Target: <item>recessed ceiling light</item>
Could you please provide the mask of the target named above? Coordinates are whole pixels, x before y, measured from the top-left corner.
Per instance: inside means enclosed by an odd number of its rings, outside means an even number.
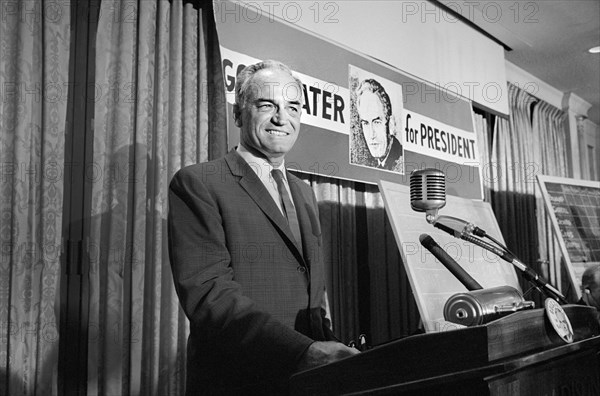
[[[593,53],[600,53],[600,46],[595,46],[597,47],[590,48],[588,51],[588,52]]]

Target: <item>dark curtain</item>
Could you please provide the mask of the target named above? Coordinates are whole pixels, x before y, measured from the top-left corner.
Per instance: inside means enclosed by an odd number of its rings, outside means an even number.
[[[299,173],[300,177],[311,185],[319,203],[320,217],[323,231],[327,274],[328,293],[333,321],[334,332],[343,342],[358,341],[359,334],[366,334],[368,345],[376,345],[417,332],[420,318],[393,232],[383,205],[383,200],[377,186],[357,182]]]

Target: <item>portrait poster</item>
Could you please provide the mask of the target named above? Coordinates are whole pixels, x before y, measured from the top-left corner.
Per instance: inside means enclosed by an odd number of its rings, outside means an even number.
[[[403,104],[402,106],[402,85],[349,64],[350,110],[349,157],[351,165],[364,166],[397,173],[404,174],[404,157],[402,125]]]

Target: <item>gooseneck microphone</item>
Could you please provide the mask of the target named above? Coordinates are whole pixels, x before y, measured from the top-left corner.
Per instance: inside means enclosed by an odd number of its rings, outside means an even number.
[[[478,290],[482,289],[482,286],[473,278],[449,255],[435,241],[432,237],[426,234],[421,234],[419,238],[421,245],[424,247],[436,257],[469,291]]]
[[[524,278],[530,282],[536,287],[548,292],[553,295],[562,303],[567,304],[568,302],[563,294],[549,283],[545,279],[515,257],[511,253],[490,244],[473,236],[468,235],[461,239],[466,240],[495,254],[515,267],[520,270]]]
[[[426,212],[426,218],[427,222],[453,236],[470,242],[497,255],[521,271],[524,277],[537,287],[553,295],[562,303],[567,303],[566,298],[555,288],[544,279],[516,258],[503,246],[499,248],[476,237],[487,237],[498,243],[483,230],[473,224],[461,219],[449,216],[438,216],[437,211],[446,205],[445,175],[441,170],[427,168],[420,170],[414,170],[410,177],[410,192],[412,209],[419,212]],[[423,234],[420,238],[422,245],[432,252],[469,290],[482,289],[468,274],[427,235]],[[477,285],[478,289],[469,289]],[[454,263],[449,268],[447,263]],[[469,278],[462,278],[465,274]],[[448,256],[442,260],[443,255]],[[433,247],[432,251],[428,246]]]

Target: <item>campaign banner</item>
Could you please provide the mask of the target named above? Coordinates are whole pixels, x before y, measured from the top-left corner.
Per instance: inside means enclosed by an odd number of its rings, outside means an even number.
[[[433,119],[416,113],[407,112],[404,122],[404,128],[405,134],[404,139],[407,150],[423,153],[450,162],[469,164],[473,167],[479,163],[477,149],[477,144],[474,133],[455,128]]]
[[[239,143],[239,129],[234,126],[232,111],[236,75],[244,66],[266,59],[276,59],[288,65],[302,82],[304,95],[300,134],[294,147],[286,156],[286,164],[290,169],[326,176],[375,184],[380,180],[408,185],[411,172],[416,169],[435,168],[443,170],[447,177],[447,193],[465,198],[482,199],[482,188],[479,158],[470,101],[426,82],[367,56],[336,44],[242,3],[219,1],[214,11],[221,51],[229,116],[228,142],[231,149]]]

